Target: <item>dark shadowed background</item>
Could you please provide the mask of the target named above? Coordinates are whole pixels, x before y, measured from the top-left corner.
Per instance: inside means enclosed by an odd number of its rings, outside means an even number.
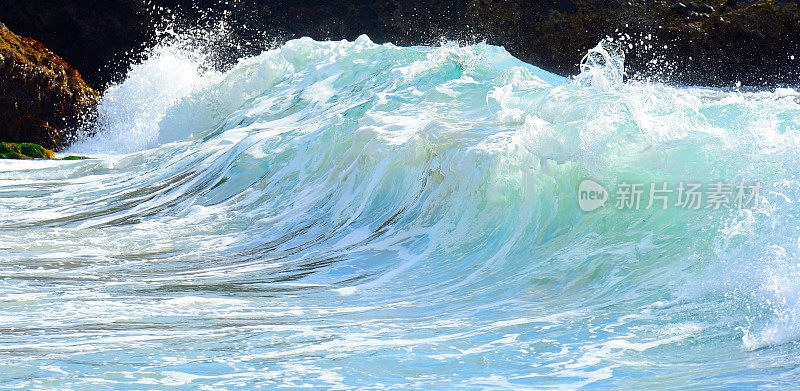
[[[518,58],[562,75],[575,74],[581,56],[606,36],[624,37],[635,46],[626,53],[628,77],[647,77],[679,83],[725,86],[740,82],[746,85],[796,85],[800,79],[800,14],[797,1],[747,0],[691,1],[552,0],[534,1],[510,0],[348,0],[333,2],[302,0],[219,1],[215,0],[109,0],[101,2],[82,0],[5,0],[0,8],[0,20],[14,32],[40,41],[77,68],[93,86],[101,87],[118,78],[136,54],[155,41],[158,28],[174,23],[178,29],[203,28],[225,19],[230,29],[230,39],[219,42],[220,66],[244,55],[257,53],[275,43],[302,36],[318,39],[353,39],[365,33],[375,42],[392,42],[399,45],[436,44],[443,38],[472,42],[482,40],[505,47]]]

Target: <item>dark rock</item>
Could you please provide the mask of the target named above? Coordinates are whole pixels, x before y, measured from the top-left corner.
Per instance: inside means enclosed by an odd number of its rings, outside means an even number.
[[[737,0],[727,0],[722,6],[726,8],[732,8],[736,7],[741,4],[741,1]]]
[[[85,80],[92,86],[101,87],[126,69],[132,53],[140,52],[152,38],[155,18],[147,11],[152,8],[145,0],[109,0],[99,3],[93,0],[2,0],[0,7],[0,21],[16,34],[36,39],[80,71]]]
[[[98,94],[85,83],[77,71],[41,44],[32,39],[17,36],[0,23],[0,55],[3,59],[0,71],[0,140],[11,142],[33,142],[51,149],[57,149],[65,146],[73,139],[86,116],[90,114],[98,99]]]
[[[714,7],[708,4],[700,4],[696,9],[697,13],[707,14],[711,14],[715,11]]]
[[[680,2],[671,7],[671,9],[675,14],[682,15],[684,16],[689,14],[690,10],[687,6],[686,4]]]
[[[800,68],[790,60],[790,56],[800,52],[800,14],[796,3],[781,6],[769,0],[752,1],[719,11],[710,16],[692,12],[686,2],[687,13],[676,15],[673,2],[659,1],[640,1],[628,3],[585,0],[579,2],[577,11],[569,13],[555,12],[540,18],[516,18],[506,11],[514,6],[509,4],[497,9],[497,2],[491,2],[494,8],[474,8],[472,15],[477,30],[486,32],[487,41],[505,46],[517,56],[560,74],[576,74],[578,59],[605,36],[616,38],[623,37],[634,47],[626,52],[626,72],[628,77],[659,80],[676,83],[715,86],[730,86],[738,82],[751,86],[800,85]],[[523,0],[505,0],[510,4]],[[508,30],[508,35],[499,34]]]

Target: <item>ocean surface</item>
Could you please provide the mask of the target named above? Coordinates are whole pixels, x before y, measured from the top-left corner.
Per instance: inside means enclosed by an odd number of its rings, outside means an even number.
[[[107,390],[200,390],[299,388],[342,389],[683,389],[687,388],[788,389],[800,387],[800,95],[796,89],[749,90],[684,87],[622,79],[623,59],[599,46],[587,55],[579,75],[565,79],[518,60],[498,46],[445,43],[430,48],[377,45],[364,35],[351,42],[292,41],[218,72],[206,66],[207,53],[177,45],[160,45],[104,94],[95,136],[87,136],[65,152],[93,157],[82,161],[0,161],[0,387],[8,389]],[[589,212],[581,208],[579,187],[586,179],[607,192],[608,201]],[[700,183],[703,197],[696,208],[680,206],[680,186]],[[738,184],[760,185],[745,207],[733,207]],[[642,205],[622,202],[622,188],[642,183]],[[728,203],[712,204],[713,184],[724,183],[732,193]],[[648,204],[654,185],[672,191],[665,203]]]

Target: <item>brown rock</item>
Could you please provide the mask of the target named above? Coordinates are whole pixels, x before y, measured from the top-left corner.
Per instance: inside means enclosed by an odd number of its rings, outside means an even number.
[[[50,149],[61,149],[73,141],[80,127],[91,118],[99,96],[82,78],[76,70],[44,46],[33,39],[17,36],[0,23],[0,141],[11,142],[32,142]]]

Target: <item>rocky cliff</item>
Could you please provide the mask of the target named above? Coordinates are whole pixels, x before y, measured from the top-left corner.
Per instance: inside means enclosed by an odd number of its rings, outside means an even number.
[[[35,40],[18,36],[0,23],[0,141],[9,142],[32,142],[50,149],[60,149],[72,140],[85,119],[90,116],[99,96],[81,77],[77,70]]]

